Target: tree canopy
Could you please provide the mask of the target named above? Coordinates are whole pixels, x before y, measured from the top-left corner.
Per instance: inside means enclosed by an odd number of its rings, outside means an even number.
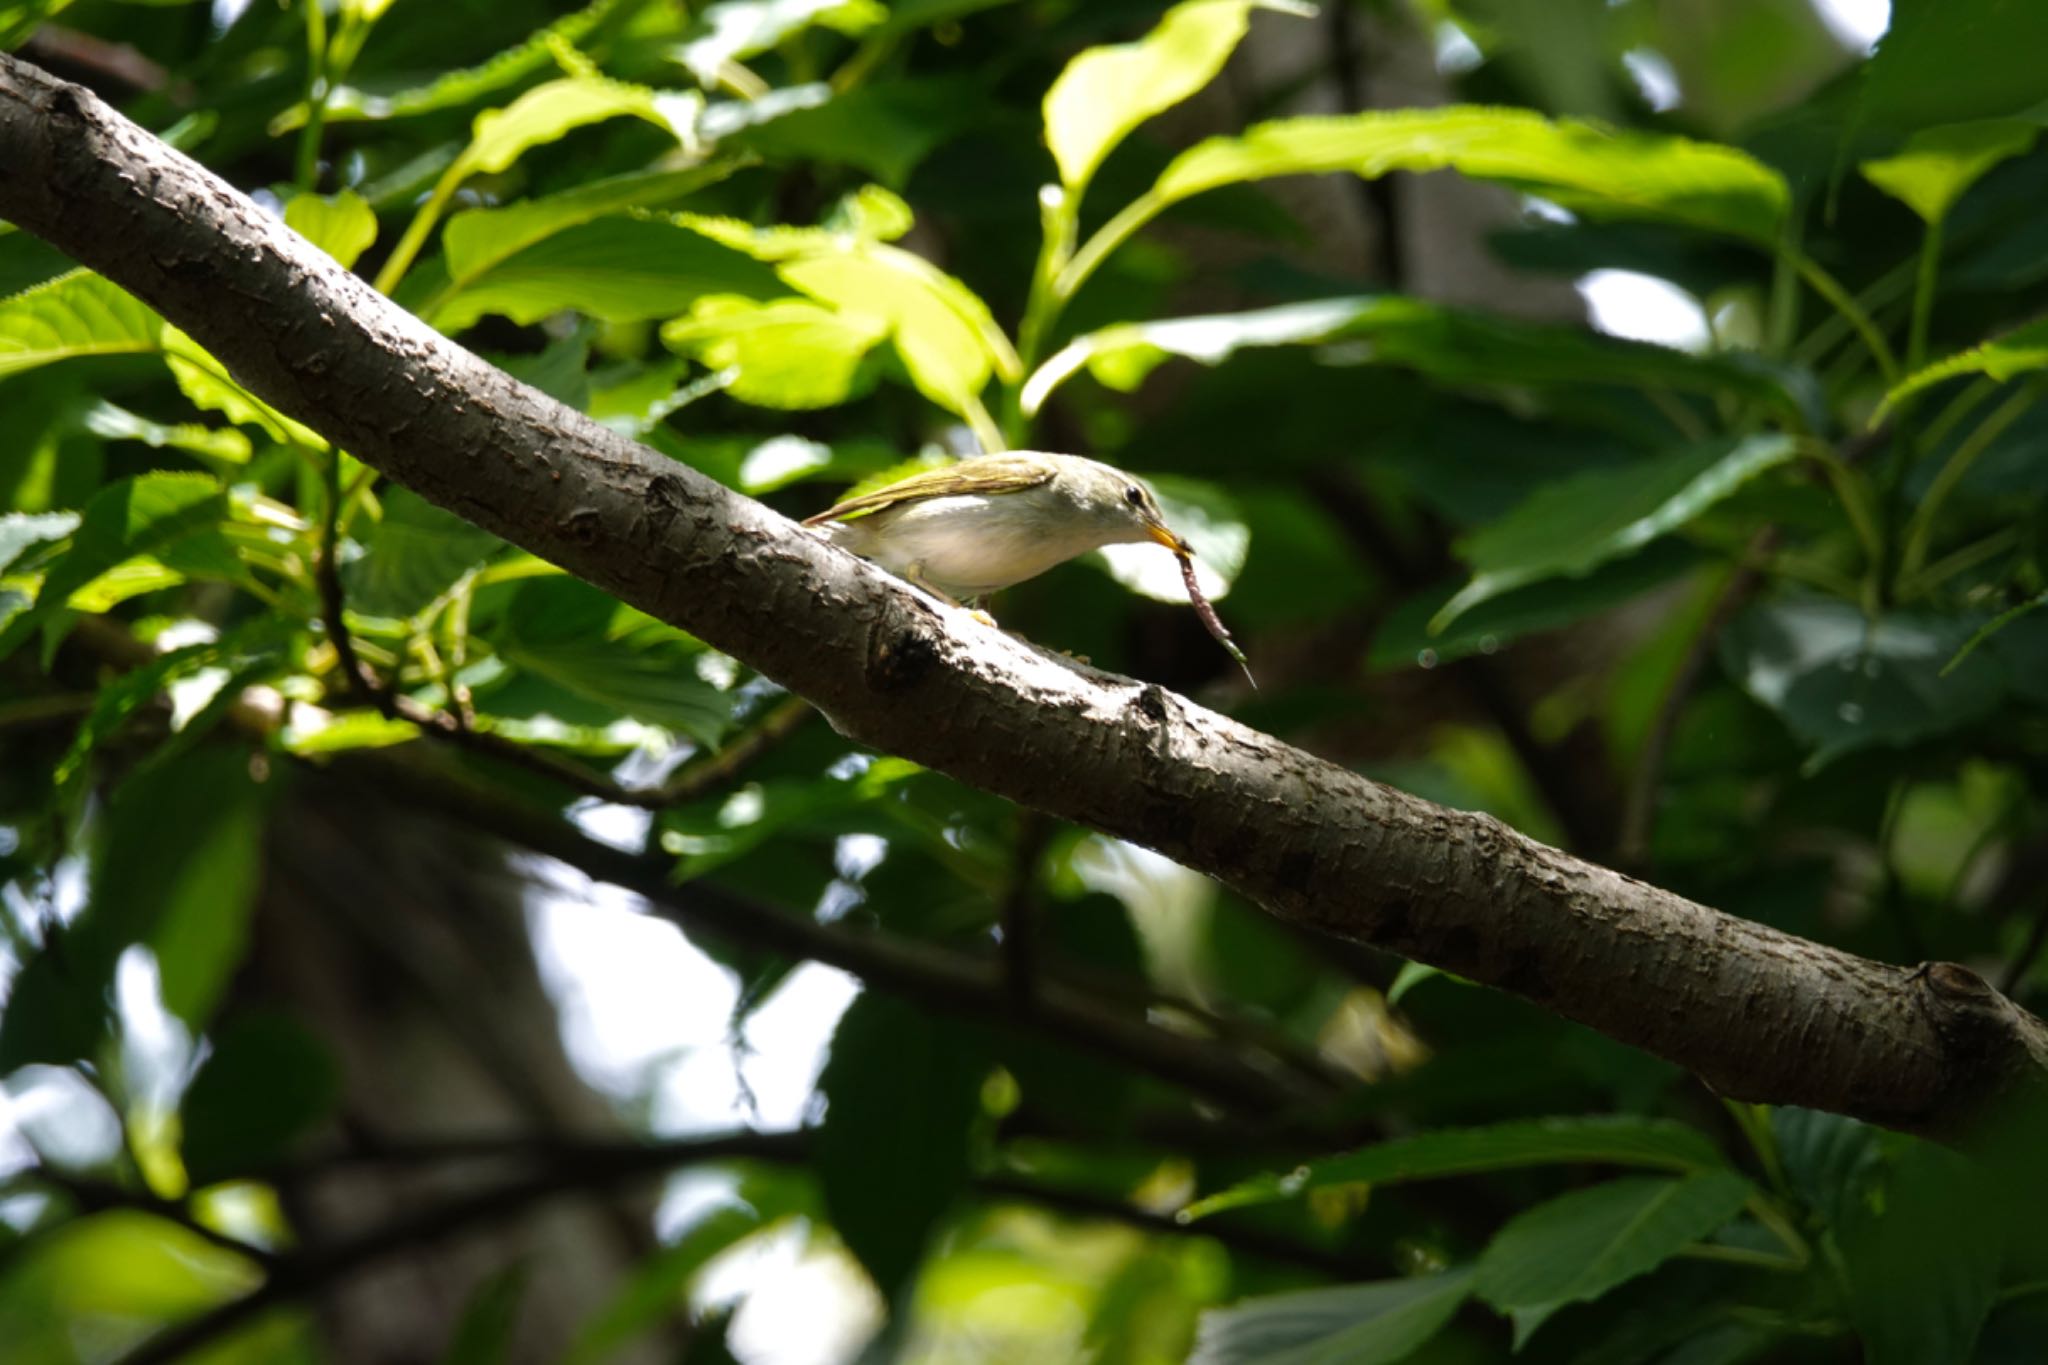
[[[2027,1010],[2048,988],[2048,574],[2044,574],[2047,12],[2007,0],[1901,0],[1868,51],[1800,1],[787,0],[218,4],[34,0],[0,13],[0,674],[0,1337],[11,1361],[342,1360],[372,1349],[458,1362],[871,1359],[1282,1362],[2025,1362],[2048,1344],[2048,1029]],[[791,521],[967,452],[1085,452],[1146,479],[1259,678],[1256,691],[1207,634],[1165,549],[1117,546],[1002,593],[993,631],[829,547]],[[605,1080],[576,1039],[575,973],[538,924],[624,894],[716,967],[731,1093],[666,1057]],[[834,1269],[840,1292],[771,1331],[744,1255],[781,1246]],[[822,1059],[763,1025],[810,963],[847,973]],[[793,1120],[771,1121],[747,1087],[752,1054],[801,1076]],[[1633,338],[1613,298],[1675,310],[1684,328]]]

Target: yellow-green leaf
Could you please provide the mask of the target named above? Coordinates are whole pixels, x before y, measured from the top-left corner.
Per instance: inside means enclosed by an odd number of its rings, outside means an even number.
[[[707,295],[696,300],[689,313],[666,324],[661,331],[664,344],[710,368],[737,371],[728,391],[743,401],[765,407],[803,409],[831,406],[848,400],[859,385],[861,361],[890,334],[888,320],[869,314],[827,307],[807,299],[779,299],[764,303],[733,295]]]
[[[1619,131],[1583,122],[1550,120],[1525,110],[1471,106],[1421,110],[1371,111],[1344,116],[1291,118],[1258,125],[1239,136],[1211,138],[1176,157],[1148,194],[1156,209],[1213,188],[1283,175],[1347,171],[1370,179],[1394,171],[1422,172],[1445,169],[1522,188],[1572,209],[1597,215],[1667,221],[1728,233],[1768,245],[1774,242],[1789,205],[1789,191],[1779,173],[1735,148],[1671,136]]]
[[[529,148],[558,139],[575,128],[623,116],[639,117],[688,143],[692,129],[676,126],[662,109],[657,93],[645,87],[597,77],[567,77],[533,88],[502,109],[486,110],[475,119],[472,142],[451,169],[450,176],[458,181],[472,174],[503,172]]]
[[[1882,420],[1886,411],[1913,394],[1951,378],[1969,374],[1982,374],[2000,383],[2024,373],[2048,368],[2048,317],[1936,362],[1909,376],[1887,393],[1874,421]]]
[[[2030,151],[2039,133],[2038,126],[2017,120],[1997,119],[1945,125],[1916,132],[1895,156],[1861,162],[1860,171],[1877,187],[1902,202],[1928,223],[1939,223],[1966,190],[1997,164]]]
[[[0,302],[0,377],[61,360],[87,356],[154,352],[164,323],[151,309],[101,276],[78,269]]]
[[[284,214],[285,223],[333,256],[344,268],[352,268],[362,252],[374,242],[377,232],[376,217],[366,201],[353,190],[344,190],[333,196],[299,194],[286,204]]]
[[[1043,106],[1046,139],[1067,189],[1078,194],[1113,148],[1144,121],[1190,97],[1213,79],[1244,34],[1253,8],[1269,8],[1299,15],[1313,14],[1313,7],[1276,0],[1189,0],[1172,8],[1153,30],[1135,42],[1086,49],[1070,62],[1046,94]]]

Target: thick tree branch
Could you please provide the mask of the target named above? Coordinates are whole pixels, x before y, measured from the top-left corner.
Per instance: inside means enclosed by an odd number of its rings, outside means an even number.
[[[383,298],[227,185],[81,91],[12,58],[0,58],[0,213],[137,294],[211,350],[245,386],[400,483],[750,664],[818,706],[844,733],[1015,801],[1141,843],[1222,880],[1278,916],[1373,944],[1512,992],[1691,1069],[1726,1096],[1821,1107],[1908,1129],[1950,1133],[2017,1080],[2042,1085],[2048,1029],[1960,967],[1916,971],[1869,961],[1720,913],[1529,841],[1487,817],[1451,812],[1371,782],[1151,686],[1082,667],[975,625],[698,473],[642,448],[500,373]]]

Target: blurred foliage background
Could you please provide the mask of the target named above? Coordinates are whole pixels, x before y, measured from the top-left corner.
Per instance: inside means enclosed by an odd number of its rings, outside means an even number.
[[[2042,1208],[1946,1150],[1825,1114],[1725,1104],[1677,1070],[1488,990],[1277,924],[1173,865],[852,746],[747,669],[392,486],[253,397],[175,327],[20,231],[0,240],[0,1354],[10,1361],[724,1361],[1476,1362],[2035,1362],[2048,1339]],[[1958,960],[2038,1004],[2048,923],[2048,586],[2043,574],[2048,268],[2048,10],[2021,0],[1898,0],[1890,16],[1797,0],[1191,0],[603,0],[578,10],[524,0],[40,1],[0,5],[0,42],[109,99],[449,334],[568,404],[797,517],[854,484],[994,445],[1084,451],[1152,479],[1261,679],[1248,691],[1150,546],[1063,567],[994,604],[1007,629],[1194,696],[1318,754],[1750,918],[1889,961]]]

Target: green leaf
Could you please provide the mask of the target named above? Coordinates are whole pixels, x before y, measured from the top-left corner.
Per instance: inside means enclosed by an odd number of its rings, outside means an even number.
[[[638,117],[681,139],[687,139],[690,129],[674,127],[656,92],[642,86],[591,76],[574,76],[551,81],[527,91],[502,109],[486,110],[476,117],[471,142],[444,177],[457,182],[471,175],[504,172],[529,148],[556,140],[576,128],[622,116]]]
[[[65,359],[106,355],[152,353],[159,348],[163,322],[153,311],[114,284],[87,270],[76,270],[0,302],[0,377]]]
[[[1718,1169],[1726,1162],[1700,1131],[1672,1121],[1611,1116],[1514,1121],[1482,1128],[1441,1130],[1311,1162],[1286,1173],[1262,1175],[1191,1204],[1180,1216],[1184,1222],[1236,1207],[1294,1197],[1314,1189],[1360,1183],[1393,1183],[1553,1164],[1616,1164],[1685,1172]]]
[[[103,487],[88,504],[67,551],[49,567],[33,607],[12,618],[0,632],[0,658],[19,646],[31,633],[65,607],[72,594],[117,565],[136,556],[160,552],[195,534],[216,529],[227,516],[227,500],[218,483],[208,475],[154,472]]]
[[[409,742],[419,737],[418,727],[407,721],[387,718],[376,711],[345,712],[312,728],[296,721],[280,731],[280,742],[287,751],[300,757],[365,748],[379,748]]]
[[[1795,457],[1799,448],[1791,436],[1770,434],[1740,439],[1729,438],[1614,468],[1590,471],[1545,485],[1500,520],[1462,539],[1458,548],[1475,575],[1430,621],[1431,632],[1439,632],[1468,608],[1525,584],[1560,575],[1581,575],[1683,526],[1757,476]]]
[[[474,1287],[446,1352],[441,1356],[441,1365],[502,1365],[512,1349],[530,1272],[528,1264],[522,1259],[482,1278]]]
[[[1473,1289],[1472,1271],[1463,1268],[1442,1274],[1271,1295],[1202,1313],[1191,1365],[1392,1365],[1409,1357],[1444,1327]]]
[[[538,31],[518,45],[498,54],[479,66],[450,70],[428,84],[381,93],[347,85],[338,86],[328,94],[322,115],[328,123],[401,118],[471,105],[536,73],[556,69],[554,53],[560,44],[578,45],[620,6],[621,0],[598,0]],[[302,127],[310,110],[302,101],[272,120],[269,131],[276,137]]]
[[[1487,1302],[1518,1317],[1518,1343],[1550,1312],[1569,1303],[1594,1300],[1620,1284],[1651,1271],[1690,1244],[1704,1238],[1736,1216],[1753,1192],[1750,1182],[1729,1170],[1712,1170],[1677,1179],[1631,1178],[1576,1191],[1527,1209],[1501,1228],[1476,1265],[1476,1290]]]
[[[1775,244],[1789,204],[1789,191],[1779,174],[1735,148],[1658,134],[1624,132],[1575,121],[1552,121],[1522,109],[1451,106],[1425,110],[1371,111],[1345,116],[1292,118],[1259,125],[1238,136],[1212,138],[1186,151],[1169,164],[1145,199],[1149,212],[1225,185],[1285,175],[1342,172],[1373,178],[1395,171],[1454,170],[1471,177],[1504,183],[1591,216],[1664,220],[1730,234],[1767,246]]]
[[[196,1074],[182,1101],[182,1158],[195,1188],[255,1172],[286,1155],[293,1142],[315,1128],[331,1111],[341,1096],[341,1069],[329,1049],[302,1024],[285,1015],[250,1013],[237,1018],[215,1039],[213,1050]]]
[[[1635,554],[1602,565],[1583,576],[1545,580],[1514,589],[1464,611],[1440,633],[1430,632],[1430,621],[1455,594],[1458,584],[1441,583],[1398,604],[1382,621],[1373,636],[1367,663],[1376,670],[1434,667],[1477,654],[1494,654],[1518,638],[1571,625],[1634,599],[1699,567],[1706,557],[1697,548],[1666,538]]]
[[[2048,368],[2048,319],[2042,319],[1969,349],[1937,361],[1906,377],[1886,394],[1872,422],[1881,421],[1885,414],[1906,398],[1949,379],[1968,374],[1982,374],[2002,383],[2022,374]]]
[[[1078,337],[1041,365],[1025,384],[1019,397],[1026,415],[1035,415],[1053,390],[1084,365],[1101,384],[1123,391],[1132,391],[1157,364],[1171,354],[1215,366],[1244,348],[1363,341],[1366,361],[1407,367],[1448,382],[1486,385],[1606,384],[1756,398],[1804,423],[1818,416],[1818,397],[1809,384],[1744,352],[1697,356],[1663,346],[1606,337],[1583,329],[1543,325],[1455,309],[1401,294],[1330,298],[1239,313],[1120,324]],[[1333,349],[1329,358],[1350,357],[1346,351]]]
[[[1770,1110],[1770,1124],[1788,1180],[1800,1198],[1833,1224],[1840,1225],[1863,1196],[1880,1159],[1880,1131],[1867,1123],[1834,1114],[1791,1106],[1776,1106]]]
[[[679,314],[702,294],[732,294],[764,299],[787,292],[773,272],[745,255],[674,222],[646,217],[604,217],[556,232],[487,265],[432,304],[428,319],[445,332],[459,333],[487,314],[498,313],[520,324],[533,323],[563,309],[574,309],[604,321],[627,322]]]
[[[223,661],[240,657],[248,646],[259,646],[282,636],[285,627],[281,617],[259,616],[225,637],[170,649],[143,665],[118,675],[101,687],[92,707],[54,771],[53,780],[62,789],[83,773],[86,759],[140,708],[171,684]]]
[[[110,1009],[108,990],[111,979],[74,955],[68,932],[53,933],[41,949],[29,956],[10,982],[0,1013],[0,1076],[33,1064],[60,1065],[94,1057],[107,1033]]]
[[[180,449],[206,458],[239,464],[247,462],[251,454],[251,443],[244,432],[230,428],[214,428],[195,423],[163,424],[150,420],[104,400],[98,400],[86,411],[81,420],[84,429],[106,440],[133,440],[157,449]]]
[[[928,1236],[969,1177],[969,1131],[980,1110],[980,1094],[989,1067],[967,1030],[942,1026],[907,1001],[869,991],[859,996],[840,1019],[818,1087],[828,1105],[816,1147],[816,1164],[830,1221],[888,1301],[893,1300],[921,1261]]]
[[[2006,688],[2004,671],[1994,655],[1979,651],[1945,672],[1970,637],[1980,618],[1931,612],[1892,612],[1871,621],[1852,602],[1803,595],[1755,604],[1736,618],[1722,634],[1721,649],[1725,667],[1748,693],[1776,713],[1796,735],[1815,749],[1808,770],[1863,747],[1905,745],[1966,725],[1991,712]]]
[[[702,744],[715,744],[731,721],[732,702],[719,688],[700,677],[695,666],[704,652],[701,644],[571,577],[549,576],[520,583],[491,642],[508,663],[545,680],[586,701],[688,736]]]
[[[632,173],[592,182],[558,194],[502,207],[471,209],[450,217],[442,239],[451,290],[471,287],[496,265],[555,233],[631,208],[651,208],[670,203],[720,181],[746,163],[731,157],[683,170]]]
[[[96,856],[88,915],[109,972],[121,949],[133,941],[147,944],[157,956],[164,1007],[195,1029],[203,1027],[242,957],[261,870],[263,832],[270,792],[250,778],[248,753],[235,745],[199,746],[143,766],[116,791]]]
[[[716,85],[728,63],[772,49],[807,28],[820,25],[842,34],[857,36],[887,19],[887,8],[877,0],[722,0],[705,8],[697,23],[703,33],[676,48],[676,57],[706,86]]]
[[[1018,364],[1006,341],[996,347],[989,339],[1000,335],[984,304],[960,283],[908,252],[877,244],[863,251],[809,257],[784,263],[778,271],[789,284],[840,311],[879,321],[885,326],[915,386],[929,398],[956,413],[964,413],[995,372],[1013,378]]]
[[[965,416],[992,374],[1010,383],[1021,377],[1021,362],[985,303],[967,286],[916,255],[883,243],[907,230],[912,222],[908,206],[890,192],[870,185],[840,203],[833,224],[819,228],[776,227],[764,229],[727,219],[677,214],[676,220],[764,261],[777,263],[777,272],[786,284],[847,315],[851,329],[884,325],[913,382],[929,399]]]
[[[1188,0],[1171,8],[1154,29],[1137,41],[1085,50],[1072,59],[1047,92],[1043,102],[1045,134],[1063,183],[1074,196],[1081,193],[1105,157],[1138,125],[1195,94],[1215,77],[1248,28],[1251,9],[1267,8],[1305,16],[1314,14],[1312,6],[1254,0]]]
[[[368,536],[363,555],[341,567],[347,607],[367,616],[410,618],[431,605],[466,575],[504,547],[503,541],[403,488],[393,486],[383,496],[383,516]]]
[[[65,511],[40,513],[8,513],[0,516],[0,572],[4,572],[27,551],[41,544],[61,539],[73,533],[81,521],[78,513]]]
[[[377,233],[376,217],[366,200],[353,190],[344,190],[335,195],[327,196],[303,193],[296,195],[284,206],[285,223],[332,256],[346,269],[352,269],[357,259],[375,240]]]
[[[2046,95],[2037,56],[2048,47],[2048,9],[2025,0],[1895,0],[1888,28],[1872,56],[1857,74],[1857,108],[1842,121],[1852,126],[1906,132],[1952,122],[2025,114],[2040,105]]]
[[[708,367],[736,372],[727,390],[742,401],[761,406],[786,409],[821,408],[844,402],[866,387],[862,363],[871,350],[890,336],[890,323],[884,318],[832,308],[805,299],[787,298],[761,303],[735,295],[713,294],[695,299],[688,313],[665,324],[660,334],[664,344]]]
[[[903,188],[914,170],[935,149],[987,116],[987,92],[978,82],[962,77],[898,80],[862,85],[841,93],[819,86],[824,99],[751,124],[721,139],[720,146],[745,148],[772,162],[818,162],[853,167],[894,188]]]
[[[1915,1141],[1896,1162],[1884,1182],[1881,1200],[1858,1201],[1837,1229],[1849,1282],[1849,1313],[1862,1339],[1867,1365],[1962,1365],[1971,1359],[1975,1342],[1998,1291],[2002,1255],[1999,1202],[2005,1196],[1966,1158],[1930,1143]]]
[[[279,443],[298,445],[314,451],[324,450],[327,442],[317,433],[245,390],[229,373],[225,366],[185,333],[167,325],[162,330],[161,343],[166,362],[181,391],[197,408],[218,412],[237,425],[254,426]]]
[[[1994,166],[2030,150],[2039,134],[2037,125],[2015,120],[1988,120],[1923,129],[1913,134],[1899,153],[1887,158],[1863,161],[1859,169],[1879,189],[1906,204],[1928,224],[1940,223],[1963,193]]]

